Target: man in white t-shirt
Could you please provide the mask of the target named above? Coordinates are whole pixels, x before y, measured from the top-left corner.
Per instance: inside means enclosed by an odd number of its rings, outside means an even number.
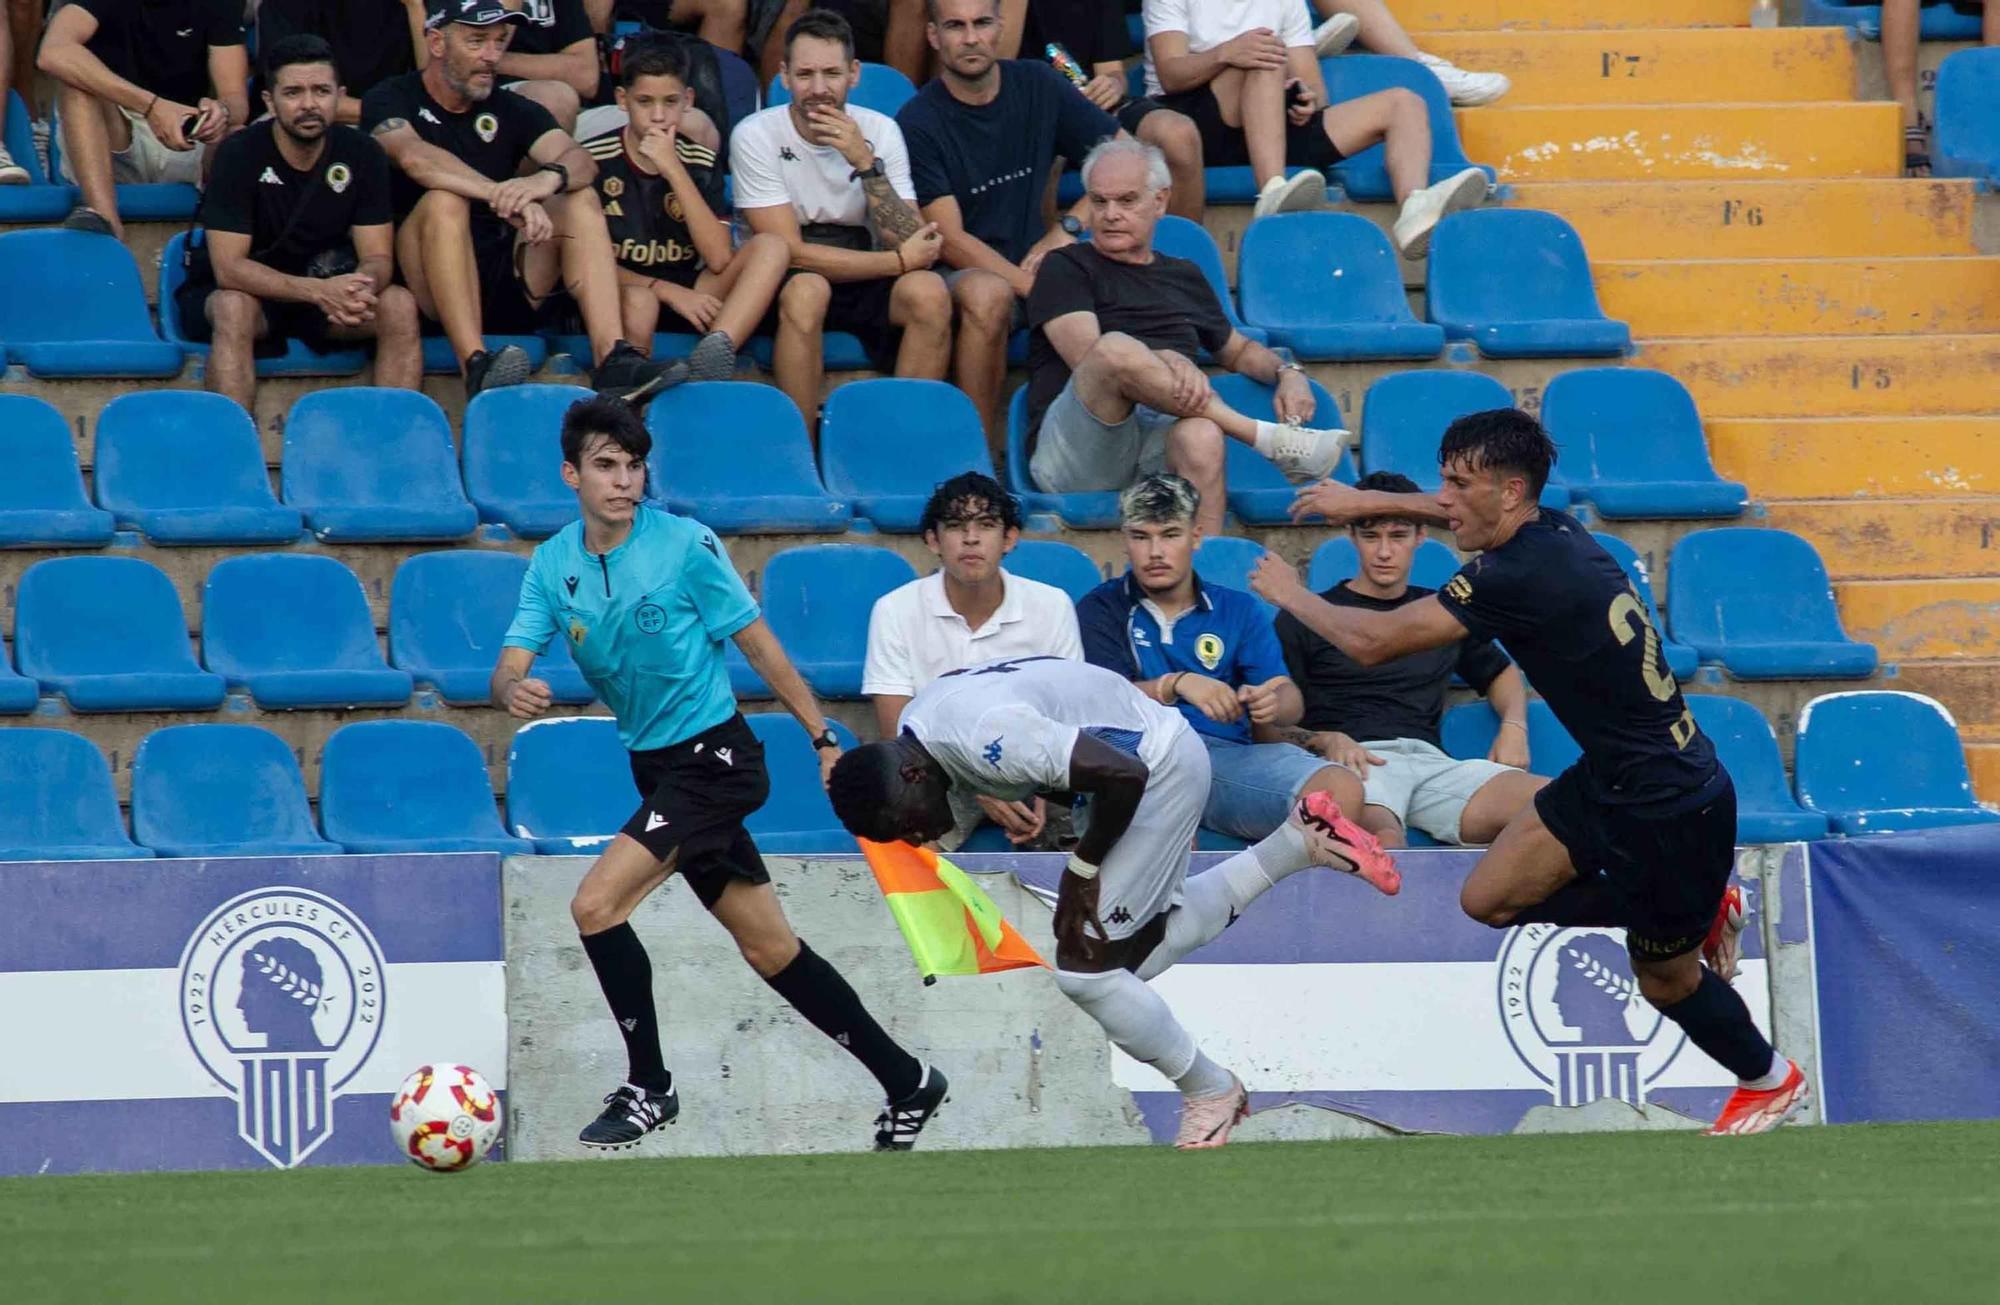
[[[815,425],[823,373],[823,332],[842,329],[859,337],[875,369],[904,377],[944,379],[951,355],[951,297],[943,279],[931,269],[942,248],[937,226],[925,223],[917,210],[904,138],[892,117],[846,102],[860,69],[847,21],[835,13],[811,9],[786,30],[783,76],[792,100],[748,117],[733,131],[731,145],[734,202],[754,231],[781,236],[791,249],[794,272],[777,297],[773,369],[778,385],[793,399],[810,426]]]
[[[1356,873],[1385,894],[1399,891],[1401,875],[1372,837],[1342,818],[1330,795],[1316,793],[1299,800],[1288,820],[1264,840],[1190,880],[1187,862],[1209,784],[1209,755],[1181,714],[1145,696],[1120,674],[1084,663],[1044,657],[996,662],[944,675],[916,695],[902,713],[898,735],[844,753],[829,776],[828,797],[847,830],[863,839],[920,843],[937,837],[952,825],[949,794],[958,788],[1012,801],[1058,790],[1078,795],[1080,837],[1059,884],[1055,915],[1056,981],[1064,993],[1102,1026],[1114,1045],[1173,1081],[1184,1095],[1177,1145],[1187,1149],[1221,1146],[1250,1107],[1238,1076],[1207,1058],[1148,981],[1214,937],[1280,879],[1316,864]]]
[[[1401,209],[1391,235],[1405,258],[1424,258],[1432,231],[1445,214],[1483,203],[1489,186],[1484,171],[1470,167],[1434,184],[1430,183],[1431,143],[1428,114],[1423,97],[1398,87],[1329,106],[1306,6],[1297,0],[1144,0],[1147,92],[1194,121],[1202,138],[1206,166],[1250,166],[1259,189],[1254,215],[1321,208],[1325,197],[1324,169],[1373,145],[1384,144],[1388,172]],[[1303,169],[1287,180],[1287,164]]]
[[[1062,589],[1006,572],[1001,561],[1019,540],[1021,520],[1018,502],[988,475],[971,471],[941,483],[926,504],[919,528],[926,545],[941,562],[938,572],[904,585],[878,599],[871,614],[862,689],[874,700],[880,734],[893,737],[902,709],[917,692],[942,674],[998,659],[1042,655],[1081,660],[1082,652],[1074,606]],[[1045,801],[1005,802],[996,798],[954,794],[955,828],[939,842],[947,851],[957,847],[988,817],[1018,845],[1041,840],[1049,813]]]

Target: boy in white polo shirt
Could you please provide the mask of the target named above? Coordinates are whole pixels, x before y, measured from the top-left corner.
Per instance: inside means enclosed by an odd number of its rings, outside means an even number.
[[[919,526],[926,544],[941,563],[939,571],[895,589],[878,600],[871,614],[862,691],[873,698],[882,737],[894,737],[901,710],[917,692],[944,673],[1005,658],[1046,655],[1081,661],[1082,652],[1074,606],[1062,589],[1005,572],[1000,562],[1019,540],[1021,521],[1018,502],[988,475],[967,472],[939,485],[927,504]],[[1047,814],[1044,802],[1006,802],[982,795],[976,799],[953,792],[956,827],[939,842],[948,849],[958,847],[986,816],[1002,827],[1016,844],[1033,841],[1042,834]]]

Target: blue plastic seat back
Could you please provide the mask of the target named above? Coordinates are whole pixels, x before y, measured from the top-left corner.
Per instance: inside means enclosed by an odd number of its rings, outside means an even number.
[[[475,549],[453,549],[413,555],[397,568],[391,587],[388,632],[391,664],[440,689],[448,700],[484,702],[488,681],[515,613],[528,558],[521,554]],[[558,633],[529,673],[548,682],[557,701],[589,701],[590,693],[574,663],[567,640]]]
[[[0,233],[0,284],[8,288],[0,298],[0,339],[13,349],[32,343],[104,343],[107,356],[103,370],[86,374],[115,375],[125,370],[113,346],[127,343],[151,346],[148,359],[166,347],[153,329],[139,270],[133,256],[122,243],[95,235],[59,229],[40,229]]]
[[[15,621],[16,657],[22,674],[49,681],[66,676],[201,672],[193,654],[185,609],[168,574],[147,561],[125,557],[65,557],[40,561],[27,569],[18,584]]]
[[[3,106],[5,113],[4,134],[0,139],[17,164],[28,172],[28,185],[37,187],[51,185],[50,179],[43,170],[33,134],[33,115],[18,92],[11,89],[6,93]]]
[[[1668,570],[1668,614],[1675,640],[1690,644],[1707,659],[1730,643],[1850,642],[1841,625],[1826,569],[1810,542],[1788,532],[1768,529],[1724,528],[1694,532],[1683,537],[1673,548]]]
[[[1006,558],[1003,566],[1012,574],[1051,585],[1064,591],[1074,603],[1105,579],[1100,566],[1079,548],[1061,541],[1045,540],[1022,540]]]
[[[1018,388],[1010,400],[1007,417],[1007,447],[1004,485],[1021,500],[1023,511],[1056,513],[1070,527],[1098,529],[1115,527],[1118,523],[1117,493],[1106,491],[1063,493],[1042,490],[1032,478],[1030,444],[1027,428],[1027,385]]]
[[[1881,33],[1882,4],[1844,4],[1836,0],[1802,0],[1800,26],[1847,26],[1863,40],[1879,40]],[[1926,0],[1919,10],[1919,35],[1923,41],[1975,41],[1981,38],[1983,16],[1972,6],[1962,11],[1947,0]]]
[[[1425,100],[1431,140],[1430,182],[1444,179],[1472,165],[1460,142],[1454,111],[1440,82],[1429,69],[1411,59],[1353,52],[1320,61],[1329,104],[1335,105],[1383,90],[1398,88],[1414,91]],[[1330,174],[1354,201],[1387,202],[1394,199],[1394,189],[1387,172],[1385,148],[1378,143],[1336,164]]]
[[[821,483],[803,418],[791,400],[775,386],[720,382],[691,382],[667,390],[650,403],[645,419],[655,441],[649,461],[649,496],[663,501],[675,512],[696,516],[719,530],[712,511],[717,503],[765,498],[817,499],[825,505],[821,513],[838,528],[846,519],[845,508]],[[755,449],[755,458],[744,457],[745,448]]]
[[[1263,342],[1263,331],[1246,327],[1231,291],[1219,248],[1206,228],[1189,219],[1170,214],[1160,219],[1154,230],[1153,245],[1155,252],[1185,259],[1196,263],[1214,291],[1231,323],[1239,332],[1246,333],[1259,342]]]
[[[1255,524],[1288,524],[1290,508],[1300,487],[1289,481],[1273,462],[1240,440],[1224,439],[1226,496],[1231,510],[1240,521]],[[1273,388],[1234,373],[1211,377],[1214,392],[1233,409],[1256,420],[1275,420]],[[1307,425],[1344,428],[1345,420],[1332,396],[1318,382],[1308,382],[1315,399],[1315,409]],[[1354,483],[1355,471],[1352,459],[1343,451],[1331,477],[1343,483]]]
[[[257,431],[250,414],[223,395],[203,391],[151,390],[123,393],[104,406],[96,420],[93,477],[99,503],[116,513],[158,509],[245,508],[278,509]]]
[[[1661,634],[1663,655],[1671,671],[1677,678],[1685,680],[1697,671],[1699,659],[1694,649],[1668,637],[1667,627],[1656,604],[1649,566],[1644,558],[1623,538],[1600,532],[1592,532],[1592,536],[1625,571],[1643,599],[1648,619]]]
[[[436,721],[378,720],[348,724],[333,732],[322,753],[321,812],[325,835],[337,843],[377,843],[381,841],[453,839],[489,841],[498,847],[511,845],[501,827],[487,767],[476,742],[456,728]]]
[[[1515,406],[1512,395],[1499,381],[1483,373],[1466,371],[1416,370],[1390,374],[1373,383],[1365,394],[1362,418],[1361,461],[1365,472],[1392,471],[1408,476],[1425,492],[1435,491],[1441,483],[1437,449],[1447,427],[1459,417],[1476,412]]]
[[[0,187],[0,222],[44,222],[60,220],[74,202],[75,189],[67,184],[52,184],[42,168],[34,142],[32,116],[18,93],[10,90],[5,97],[4,145],[15,161],[29,173],[29,184]]]
[[[365,592],[356,575],[334,558],[319,554],[264,553],[229,557],[212,567],[203,589],[203,653],[209,668],[236,684],[265,672],[342,670],[377,671],[387,670]]]
[[[850,89],[848,103],[877,111],[893,118],[899,109],[916,94],[916,89],[905,74],[888,64],[861,62],[859,76]],[[766,108],[790,103],[791,95],[781,75],[771,79],[766,88],[764,103]]]
[[[66,730],[25,727],[0,730],[0,773],[10,778],[0,789],[0,860],[144,858],[152,854],[134,846],[125,831],[106,758],[87,737]]]
[[[939,482],[969,471],[994,474],[978,411],[964,392],[942,381],[884,378],[851,381],[834,388],[823,407],[820,436],[820,457],[826,491],[853,502],[857,511],[884,530],[914,531],[926,502]]]
[[[854,852],[856,845],[835,814],[820,779],[818,756],[803,728],[786,712],[747,713],[745,719],[765,749],[765,761],[772,791],[768,801],[745,822],[748,830],[767,853]],[[854,736],[843,724],[828,722],[844,750],[856,747]]]
[[[807,681],[822,695],[847,698],[860,696],[861,669],[865,657],[868,620],[865,616],[882,595],[918,577],[909,562],[887,549],[865,545],[829,544],[794,547],[776,553],[765,566],[761,583],[761,600],[768,622]]]
[[[1619,485],[1621,494],[1637,492],[1648,498],[1649,515],[1671,515],[1677,500],[1687,515],[1709,515],[1729,506],[1743,507],[1744,488],[1722,480],[1713,467],[1696,404],[1684,386],[1672,376],[1648,368],[1577,368],[1554,377],[1544,393],[1541,420],[1553,440],[1563,449],[1566,478],[1581,497],[1596,498],[1595,487],[1601,484]],[[1607,495],[1600,508],[1621,515],[1618,502]],[[1664,484],[1648,496],[1644,489],[1647,483],[1675,482],[1678,491]]]
[[[1960,735],[1950,714],[1932,698],[1909,692],[1864,691],[1828,694],[1810,701],[1800,712],[1795,753],[1795,776],[1798,799],[1806,808],[1836,814],[1836,827],[1859,833],[1871,824],[1838,819],[1844,814],[1963,809],[1969,820],[1991,819],[1976,804]],[[1883,819],[1872,824],[1879,829],[1902,823]]]
[[[1320,592],[1360,574],[1360,557],[1350,536],[1343,534],[1328,539],[1316,548],[1309,563],[1308,585],[1315,592]],[[1438,591],[1459,570],[1461,563],[1449,547],[1437,539],[1427,538],[1418,545],[1409,574],[1409,584]]]
[[[75,512],[102,516],[86,496],[78,456],[68,426],[58,409],[41,398],[17,394],[0,394],[0,465],[6,468],[0,479],[0,512],[25,510]],[[107,536],[110,521],[104,520]]]
[[[1493,335],[1495,325],[1525,323],[1611,323],[1600,307],[1582,238],[1566,220],[1552,213],[1531,210],[1487,208],[1450,214],[1435,229],[1426,274],[1426,315],[1454,339],[1475,340],[1484,352],[1497,353],[1496,344],[1512,344]],[[1507,353],[1618,352],[1629,342],[1629,330],[1609,346],[1593,332],[1568,329],[1526,347],[1509,347]]]
[[[525,384],[488,390],[472,398],[464,413],[462,457],[465,489],[484,522],[507,524],[516,534],[529,538],[545,537],[578,515],[575,493],[562,481],[560,432],[564,414],[573,403],[593,397],[589,389],[571,385]]]
[[[1386,234],[1370,220],[1352,213],[1321,211],[1277,214],[1252,223],[1243,235],[1238,265],[1238,280],[1243,316],[1249,322],[1277,333],[1272,338],[1283,339],[1283,329],[1361,323],[1418,324],[1410,308],[1398,257]]]
[[[450,424],[439,404],[420,392],[393,388],[352,386],[321,389],[305,394],[293,404],[286,419],[282,472],[282,500],[310,513],[315,509],[359,507],[462,510],[471,515],[461,482]]]
[[[192,724],[161,728],[147,735],[132,755],[132,809],[136,840],[167,855],[190,855],[200,848],[240,848],[244,854],[340,850],[324,842],[313,823],[301,768],[289,744],[268,729],[248,724]]]
[[[1212,536],[1204,539],[1195,551],[1193,560],[1194,570],[1204,584],[1222,586],[1248,592],[1250,572],[1267,550],[1262,545],[1246,539],[1226,536]]]
[[[1581,758],[1581,749],[1551,711],[1544,699],[1530,699],[1527,710],[1531,773],[1553,777]],[[1499,718],[1487,701],[1463,703],[1446,711],[1439,731],[1446,754],[1461,759],[1486,758],[1499,728]]]
[[[1738,698],[1714,693],[1690,693],[1683,696],[1698,726],[1712,741],[1737,790],[1739,809],[1747,811],[1790,811],[1799,807],[1788,783],[1778,741],[1770,723],[1753,703]]]
[[[527,723],[516,732],[509,750],[506,796],[509,832],[517,837],[535,840],[538,850],[552,854],[593,849],[610,840],[632,815],[641,799],[632,776],[628,754],[619,739],[615,723],[610,717],[552,717]]]
[[[1933,161],[1933,176],[1971,177],[1990,184],[2000,182],[2000,46],[1957,51],[1947,56],[1937,72]]]

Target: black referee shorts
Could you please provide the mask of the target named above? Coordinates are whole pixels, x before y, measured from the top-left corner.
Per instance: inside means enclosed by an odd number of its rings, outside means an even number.
[[[763,747],[742,716],[736,713],[723,723],[666,748],[630,753],[631,770],[644,802],[621,830],[663,862],[678,852],[676,869],[710,911],[732,878],[759,885],[771,878],[743,822],[766,802],[770,788]]]

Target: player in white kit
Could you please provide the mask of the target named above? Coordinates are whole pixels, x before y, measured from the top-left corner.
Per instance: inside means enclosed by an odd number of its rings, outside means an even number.
[[[1400,873],[1373,837],[1344,818],[1327,794],[1310,793],[1272,835],[1191,881],[1185,872],[1210,783],[1207,751],[1179,712],[1159,704],[1120,674],[1081,662],[1046,656],[998,661],[944,675],[920,691],[901,712],[898,737],[851,750],[835,765],[828,787],[834,809],[852,834],[875,841],[930,842],[954,826],[948,791],[957,788],[1013,802],[1048,793],[1077,795],[1079,841],[1062,878],[1056,907],[1057,981],[1062,990],[1100,1024],[1115,1045],[1174,1081],[1184,1095],[1177,1147],[1220,1147],[1248,1110],[1247,1093],[1236,1075],[1205,1057],[1148,980],[1220,933],[1277,880],[1316,864],[1353,872],[1387,895],[1399,891]]]

